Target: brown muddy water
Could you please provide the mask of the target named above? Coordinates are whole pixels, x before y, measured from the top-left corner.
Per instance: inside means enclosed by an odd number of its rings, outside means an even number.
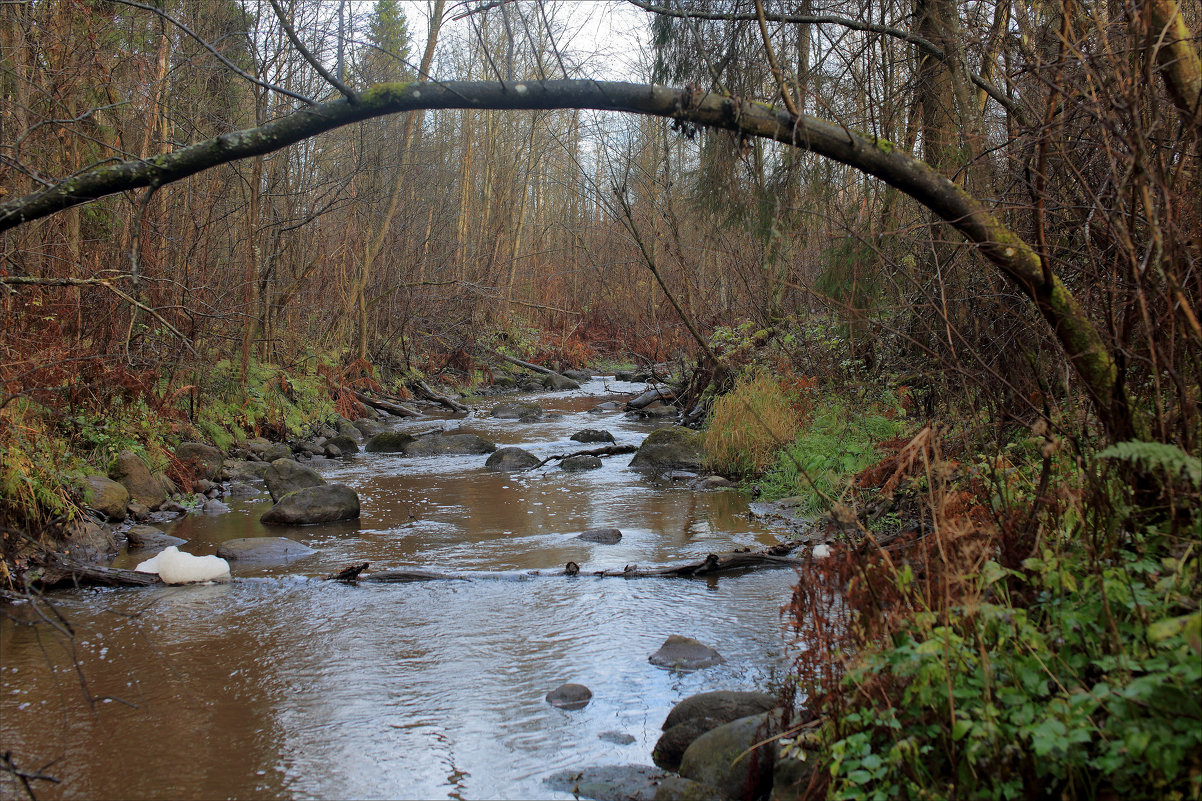
[[[318,554],[277,568],[248,569],[234,563],[231,583],[146,589],[84,589],[54,594],[55,624],[47,607],[11,606],[0,617],[0,746],[24,770],[41,769],[61,782],[34,784],[40,798],[138,799],[281,798],[571,798],[542,783],[555,770],[605,764],[650,763],[650,753],[669,708],[686,695],[713,689],[760,689],[770,686],[786,666],[787,637],[778,615],[796,577],[789,569],[701,580],[523,576],[529,570],[559,571],[571,559],[587,570],[660,564],[776,542],[784,535],[748,518],[745,497],[733,491],[700,493],[626,469],[631,456],[606,457],[600,470],[568,474],[554,464],[523,474],[487,473],[483,456],[410,458],[383,454],[364,454],[320,468],[328,480],[348,484],[360,494],[363,517],[354,523],[266,530],[257,517],[271,505],[265,493],[220,516],[191,515],[168,527],[195,554],[213,553],[221,540],[283,534],[317,549]],[[558,417],[530,423],[487,418],[488,400],[466,420],[417,419],[397,426],[420,431],[437,425],[469,427],[503,445],[521,445],[541,457],[587,448],[567,438],[584,427],[611,430],[619,444],[638,444],[655,425],[586,410],[616,395],[630,396],[642,386],[596,379],[578,391],[537,396]],[[346,586],[319,577],[353,561],[371,561],[373,569],[414,567],[466,574],[465,581]],[[647,659],[670,633],[696,637],[724,654],[726,664],[685,675],[653,667]],[[544,694],[566,681],[586,684],[595,696],[583,710],[566,712],[546,704]],[[573,537],[599,525],[621,528],[623,540],[617,545],[588,544]],[[8,776],[0,778],[0,797],[23,797]],[[134,566],[137,554],[121,554],[116,566]]]

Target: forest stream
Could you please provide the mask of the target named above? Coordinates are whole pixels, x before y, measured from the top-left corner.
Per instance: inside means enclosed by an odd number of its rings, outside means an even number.
[[[320,467],[325,478],[351,486],[363,502],[359,521],[268,530],[257,521],[270,498],[226,499],[233,511],[215,516],[190,514],[165,527],[196,554],[212,553],[224,539],[285,535],[316,549],[317,554],[264,569],[234,563],[231,583],[132,589],[80,589],[52,595],[57,611],[76,633],[72,641],[48,625],[22,625],[39,617],[34,606],[18,605],[0,623],[0,706],[6,745],[61,782],[40,785],[40,798],[137,798],[175,797],[404,798],[571,798],[543,784],[549,773],[591,765],[646,763],[671,705],[706,689],[768,689],[786,667],[787,638],[778,613],[797,577],[789,568],[699,579],[595,578],[588,571],[704,559],[706,554],[774,544],[785,535],[749,515],[745,496],[732,490],[701,492],[627,469],[630,455],[605,457],[602,469],[567,473],[554,461],[527,473],[489,473],[483,456],[410,457],[361,453]],[[637,445],[658,423],[588,411],[603,401],[629,398],[643,386],[597,377],[578,390],[520,397],[540,402],[551,415],[534,423],[489,418],[487,398],[467,420],[427,417],[395,423],[403,431],[462,425],[504,445],[519,445],[541,458],[588,448],[568,438],[585,427],[609,430],[619,445]],[[725,663],[689,674],[650,665],[648,658],[672,633],[696,638],[722,653]],[[363,560],[373,569],[417,568],[462,574],[468,580],[351,585],[320,579],[329,572]],[[546,693],[567,681],[587,685],[594,697],[584,709],[566,712],[545,702]],[[624,535],[618,544],[593,544],[575,536],[594,527],[617,527]],[[557,575],[570,560],[581,564],[580,577]],[[114,566],[132,568],[141,557],[123,552]]]

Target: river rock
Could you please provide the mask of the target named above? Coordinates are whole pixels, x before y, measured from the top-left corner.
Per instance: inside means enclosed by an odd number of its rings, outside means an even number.
[[[409,456],[450,455],[471,455],[492,453],[497,450],[496,444],[474,433],[466,432],[451,432],[430,434],[418,438],[404,449],[404,453]]]
[[[127,516],[136,520],[141,521],[147,519],[151,514],[151,510],[143,504],[132,501],[127,506]]]
[[[360,418],[353,421],[353,426],[360,431],[364,438],[370,440],[370,438],[378,434],[387,432],[389,430],[387,426],[375,420],[366,418]]]
[[[542,380],[543,387],[555,391],[573,390],[580,389],[581,385],[576,381],[556,373],[552,373],[544,376]]]
[[[639,409],[634,409],[627,412],[627,417],[638,418],[659,418],[663,419],[679,417],[680,410],[676,408],[677,407],[657,401],[647,406]]]
[[[625,370],[619,370],[614,373],[614,381],[633,382],[635,374],[633,371]]]
[[[587,767],[560,771],[546,778],[544,782],[553,790],[597,801],[654,801],[656,788],[669,775],[661,769],[644,765],[608,765]]]
[[[226,459],[222,470],[221,479],[229,481],[255,481],[262,480],[271,463],[266,462],[235,459]]]
[[[598,734],[598,739],[618,745],[627,745],[634,744],[637,740],[633,735],[623,732],[611,730]]]
[[[230,507],[222,501],[214,499],[209,499],[202,504],[201,508],[201,512],[210,515],[224,514],[230,512]]]
[[[337,428],[337,437],[349,437],[356,444],[364,442],[366,438],[363,433],[349,420],[343,419],[339,421]]]
[[[715,787],[725,798],[736,801],[745,797],[760,798],[768,794],[771,787],[776,748],[775,741],[751,750],[768,735],[770,712],[738,719],[721,725],[701,735],[687,748],[682,758],[679,773],[684,777]]]
[[[689,671],[706,668],[726,661],[717,651],[692,638],[676,635],[670,635],[656,652],[649,657],[649,661],[656,666],[672,670]]]
[[[79,480],[78,485],[83,495],[85,503],[88,507],[102,514],[109,520],[120,522],[125,519],[130,498],[129,493],[125,486],[107,477],[100,475],[91,475]]]
[[[701,469],[704,461],[703,435],[699,432],[677,426],[658,429],[651,433],[640,446],[629,465],[632,469],[651,470],[684,470],[695,471]]]
[[[668,776],[657,785],[654,801],[727,801],[718,789],[712,786],[679,776]]]
[[[791,757],[785,758],[778,753],[773,772],[772,787],[769,801],[800,801],[806,794],[819,761],[818,756],[810,754],[806,759]]]
[[[509,402],[499,404],[491,409],[490,416],[502,419],[515,419],[523,421],[528,421],[540,419],[545,415],[545,411],[539,404],[531,402]]]
[[[602,544],[617,544],[622,538],[622,534],[620,530],[616,528],[596,528],[587,530],[577,536],[576,539]]]
[[[485,463],[485,468],[494,471],[518,471],[530,469],[542,461],[524,449],[510,446],[498,449],[490,455]]]
[[[593,373],[587,369],[573,369],[563,371],[562,375],[571,380],[578,382],[582,382],[590,380],[593,376]]]
[[[339,458],[343,456],[343,451],[334,444],[327,442],[323,447],[322,455],[327,458]]]
[[[560,464],[561,469],[571,472],[584,471],[602,468],[602,461],[600,457],[587,455],[579,455],[577,456],[571,456],[562,460]]]
[[[572,683],[565,683],[545,695],[545,700],[553,706],[567,710],[577,710],[586,707],[593,695],[590,689],[583,685]]]
[[[360,514],[360,505],[358,495],[347,486],[339,484],[304,487],[283,496],[275,505],[260,517],[260,522],[266,525],[300,525],[321,523],[358,518]]]
[[[344,455],[357,453],[359,449],[357,441],[349,435],[339,433],[327,442],[327,447],[331,446],[335,447],[340,451],[340,455]]]
[[[224,457],[221,451],[213,446],[196,442],[185,442],[176,447],[175,454],[177,459],[191,467],[197,476],[207,479],[215,479],[219,477],[222,469]]]
[[[217,555],[230,561],[253,562],[288,562],[317,552],[313,549],[289,538],[270,536],[232,539],[222,543],[217,550]]]
[[[596,405],[587,411],[591,414],[603,414],[621,411],[623,409],[623,405],[614,401],[608,401]]]
[[[689,486],[692,489],[703,491],[707,491],[728,488],[735,486],[734,482],[720,475],[711,475],[692,481]]]
[[[116,538],[109,527],[86,519],[73,521],[65,526],[66,537],[64,541],[64,552],[73,560],[83,563],[107,565],[119,550]]]
[[[665,719],[662,727],[664,731],[653,749],[652,757],[655,764],[669,770],[678,770],[683,753],[693,741],[703,734],[721,725],[740,718],[766,712],[779,705],[776,696],[765,693],[746,691],[711,691],[691,696],[676,704]]]
[[[109,469],[109,477],[124,486],[132,499],[144,504],[153,510],[167,500],[168,494],[160,481],[153,476],[144,461],[129,450],[120,452]]]
[[[170,535],[154,527],[146,525],[134,525],[126,531],[126,536],[131,547],[138,548],[164,548],[173,545],[177,546],[185,544],[187,540]]]
[[[252,497],[261,493],[257,488],[245,483],[231,483],[228,488],[228,493],[230,498]]]
[[[404,452],[407,447],[417,439],[411,435],[403,432],[393,431],[385,431],[372,435],[366,444],[364,450],[369,453],[391,453]]]
[[[263,477],[273,500],[278,502],[286,495],[299,489],[325,485],[325,480],[314,470],[291,459],[277,459],[271,463],[270,467],[265,471]]]
[[[614,443],[615,439],[611,432],[605,430],[591,429],[584,429],[570,436],[570,440],[582,443]]]

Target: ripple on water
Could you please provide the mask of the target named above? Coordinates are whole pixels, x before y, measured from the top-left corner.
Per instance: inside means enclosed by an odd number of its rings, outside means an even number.
[[[519,570],[559,571],[569,558],[590,569],[659,564],[776,540],[774,532],[746,518],[746,503],[735,493],[698,494],[658,483],[625,469],[630,456],[609,457],[600,470],[570,475],[552,465],[519,475],[484,472],[484,457],[414,458],[367,454],[324,469],[329,480],[350,484],[361,495],[363,519],[353,524],[290,528],[285,534],[320,550],[314,559],[273,568],[234,568],[243,579],[229,584],[130,591],[74,591],[57,596],[59,608],[90,646],[76,649],[92,694],[110,694],[136,705],[102,704],[95,716],[81,700],[68,652],[47,630],[0,620],[0,734],[26,765],[58,760],[52,772],[66,780],[43,795],[107,798],[269,796],[338,798],[557,797],[540,780],[555,770],[599,763],[646,762],[669,707],[686,694],[710,689],[763,687],[784,662],[777,608],[788,599],[793,575],[785,570],[703,581],[544,576],[522,580]],[[638,443],[651,426],[616,415],[589,415],[603,384],[594,380],[581,392],[542,397],[543,404],[564,416],[528,424],[480,417],[469,424],[502,444],[519,444],[544,457],[582,448],[566,438],[582,428],[607,428],[620,443]],[[316,578],[354,561],[471,574],[473,581],[347,586]],[[226,538],[271,534],[256,522],[264,502],[236,502],[231,514],[185,521],[189,551],[205,554]],[[720,650],[728,662],[695,674],[671,673],[646,661],[669,634],[690,635]],[[587,708],[569,713],[544,702],[545,693],[566,681],[585,684],[595,693]],[[596,526],[617,526],[625,535],[617,546],[575,541],[575,534]],[[625,747],[597,737],[615,729],[636,737]]]

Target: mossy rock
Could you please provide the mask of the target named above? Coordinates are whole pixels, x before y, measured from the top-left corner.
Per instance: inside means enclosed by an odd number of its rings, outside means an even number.
[[[701,433],[684,427],[674,426],[659,429],[651,433],[644,441],[630,463],[630,468],[644,470],[682,470],[697,471],[701,469],[705,460],[704,439]]]
[[[395,431],[385,431],[371,436],[364,449],[367,453],[389,453],[404,452],[407,446],[415,442],[416,438],[409,434]]]

